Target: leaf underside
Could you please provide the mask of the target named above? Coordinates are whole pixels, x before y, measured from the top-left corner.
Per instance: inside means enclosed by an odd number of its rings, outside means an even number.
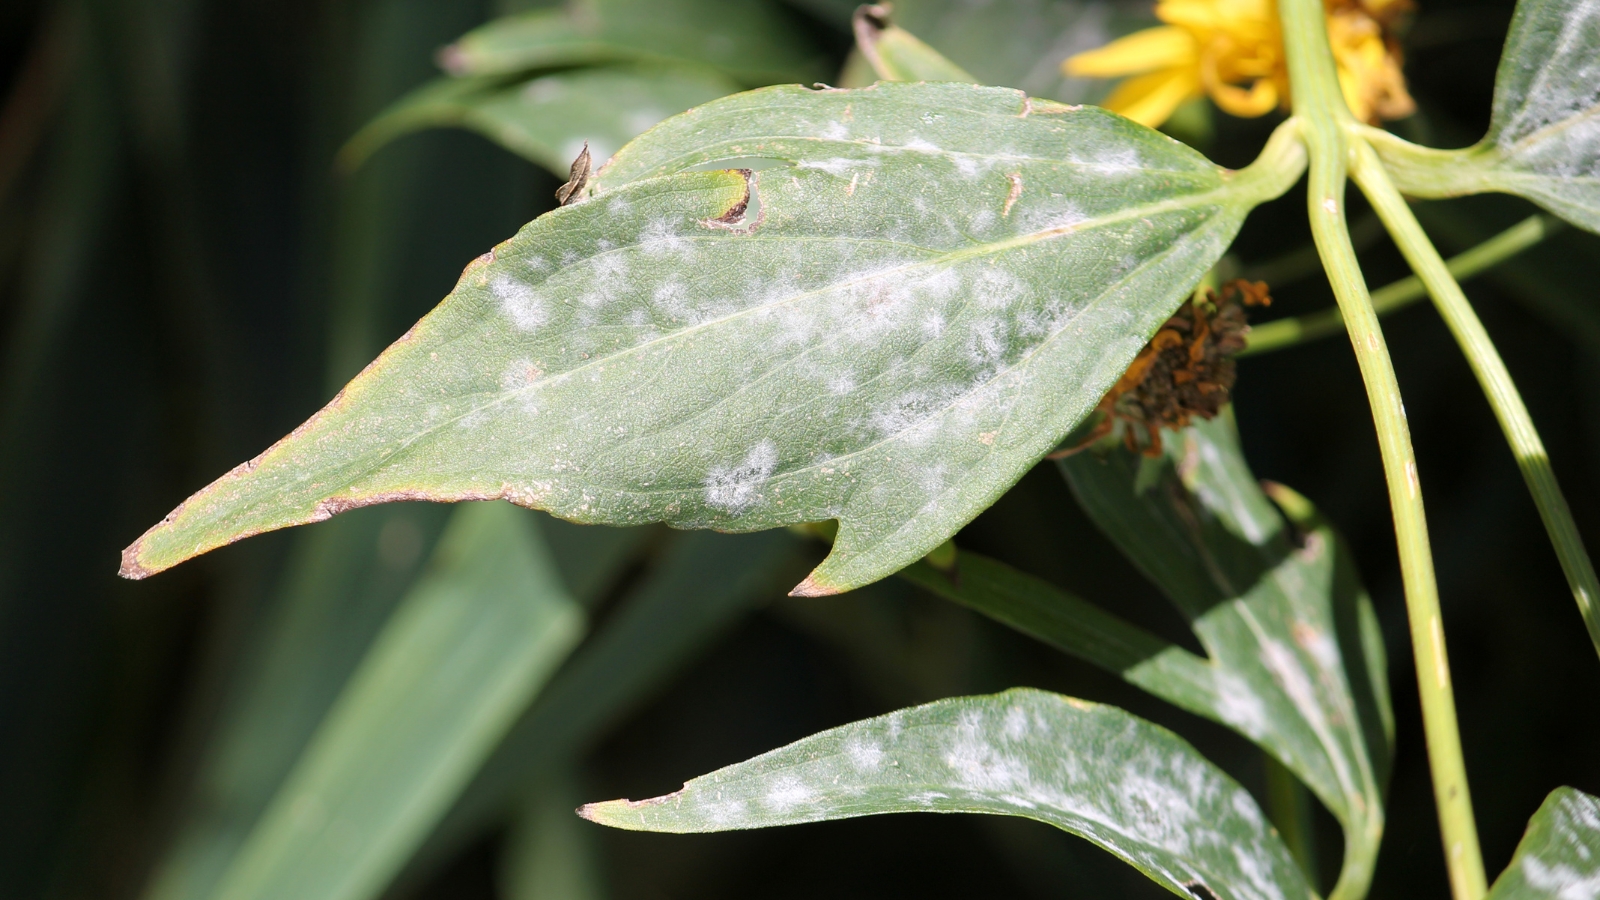
[[[454,500],[504,498],[581,522],[669,525],[743,531],[838,518],[841,532],[832,554],[797,591],[828,594],[880,579],[930,551],[987,506],[1084,417],[1229,242],[1260,192],[1173,140],[1101,110],[1041,103],[1012,90],[946,84],[884,84],[856,91],[773,88],[723,99],[668,120],[624,149],[591,182],[592,196],[543,216],[467,268],[454,292],[296,432],[194,496],[124,552],[124,575],[139,578],[249,534],[323,519],[345,509],[398,499]],[[684,171],[753,156],[788,164],[763,170]]]
[[[1495,882],[1488,895],[1488,900],[1593,900],[1600,895],[1600,799],[1568,787],[1561,787],[1552,792],[1534,815],[1507,868]]]
[[[602,824],[625,829],[681,833],[728,831],[902,812],[982,813],[1019,816],[1045,822],[1084,838],[1122,858],[1174,893],[1234,900],[1314,897],[1285,847],[1247,792],[1175,734],[1117,709],[1027,688],[995,695],[949,699],[842,726],[695,779],[673,794],[637,802],[622,800],[586,805],[579,814]]]

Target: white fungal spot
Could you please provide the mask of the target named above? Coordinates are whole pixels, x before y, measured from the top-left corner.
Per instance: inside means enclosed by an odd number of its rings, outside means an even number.
[[[704,482],[706,489],[706,504],[734,515],[740,514],[760,500],[760,489],[775,471],[778,461],[777,446],[770,440],[764,440],[751,448],[742,462],[730,468],[715,468],[709,473]]]
[[[549,319],[548,307],[534,288],[501,272],[489,281],[490,291],[498,301],[502,310],[519,330],[532,331],[547,323]]]
[[[663,218],[650,220],[640,234],[637,240],[646,253],[652,256],[669,255],[684,255],[692,250],[692,242],[678,233],[673,222]]]
[[[1017,706],[1013,706],[1007,710],[1003,725],[1003,734],[1012,741],[1020,740],[1027,736],[1029,729],[1029,719],[1025,710]]]
[[[875,771],[881,767],[884,755],[882,747],[877,743],[854,736],[847,741],[844,747],[844,752],[853,767],[859,771]]]
[[[765,805],[779,813],[787,812],[809,801],[815,793],[796,776],[789,775],[774,779],[767,791],[763,800]]]

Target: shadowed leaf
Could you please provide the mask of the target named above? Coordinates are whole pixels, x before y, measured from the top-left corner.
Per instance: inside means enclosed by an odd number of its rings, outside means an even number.
[[[505,504],[473,504],[456,509],[427,572],[388,621],[219,883],[215,896],[229,899],[294,897],[303,900],[361,900],[379,893],[439,818],[516,717],[577,641],[583,614],[566,593],[528,515]]]
[[[551,67],[625,61],[687,62],[714,66],[750,86],[784,82],[809,83],[824,74],[823,57],[799,37],[805,31],[781,4],[765,0],[583,0],[564,10],[541,10],[499,19],[472,31],[440,52],[440,63],[454,75],[502,74]]]
[[[1271,486],[1272,497],[1293,520],[1293,528],[1254,480],[1239,450],[1230,415],[1169,433],[1163,456],[1141,457],[1118,447],[1104,453],[1089,450],[1059,463],[1083,508],[1124,553],[1161,588],[1187,618],[1209,657],[1199,666],[1173,664],[1174,650],[1121,670],[1127,679],[1174,703],[1233,728],[1270,752],[1314,792],[1344,827],[1347,845],[1341,896],[1360,896],[1369,882],[1384,824],[1383,801],[1391,761],[1393,728],[1382,643],[1373,612],[1342,541],[1304,498],[1281,486]]]
[[[629,140],[670,115],[738,90],[737,84],[711,70],[684,66],[648,65],[617,65],[558,72],[523,81],[507,82],[504,77],[491,76],[441,79],[419,88],[364,127],[340,152],[340,165],[351,170],[386,143],[406,134],[434,127],[460,127],[469,129],[562,176],[586,140],[595,160],[604,161]]]
[[[1248,793],[1176,735],[1118,709],[1027,688],[1001,694],[945,700],[842,726],[692,780],[676,793],[643,801],[620,800],[586,805],[579,814],[602,824],[623,829],[680,833],[738,830],[901,812],[968,812],[1019,816],[1045,822],[1084,838],[1122,858],[1171,891],[1185,897],[1212,895],[1223,900],[1314,897],[1286,850]]]

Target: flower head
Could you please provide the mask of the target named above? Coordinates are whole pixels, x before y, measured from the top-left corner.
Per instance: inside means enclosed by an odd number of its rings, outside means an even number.
[[[1240,117],[1259,116],[1289,105],[1289,87],[1280,30],[1274,0],[1159,0],[1155,13],[1166,24],[1135,33],[1068,59],[1062,66],[1067,75],[1093,77],[1127,77],[1104,102],[1105,107],[1153,127],[1162,123],[1185,101],[1207,95],[1224,111]],[[1328,30],[1343,93],[1355,117],[1367,122],[1409,115],[1415,107],[1405,88],[1398,47],[1389,32],[1394,20],[1409,8],[1409,0],[1326,0]]]

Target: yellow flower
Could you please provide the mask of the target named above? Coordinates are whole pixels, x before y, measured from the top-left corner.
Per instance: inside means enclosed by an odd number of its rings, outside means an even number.
[[[1222,110],[1240,117],[1256,117],[1289,105],[1288,79],[1274,0],[1159,0],[1155,15],[1167,24],[1130,34],[1101,48],[1072,56],[1062,66],[1067,75],[1093,77],[1127,77],[1104,102],[1105,107],[1152,127],[1163,123],[1182,103],[1208,94]],[[1409,7],[1407,0],[1326,0],[1328,28],[1343,93],[1355,117],[1364,121],[1407,116],[1415,109],[1401,74],[1399,50],[1385,27]]]

